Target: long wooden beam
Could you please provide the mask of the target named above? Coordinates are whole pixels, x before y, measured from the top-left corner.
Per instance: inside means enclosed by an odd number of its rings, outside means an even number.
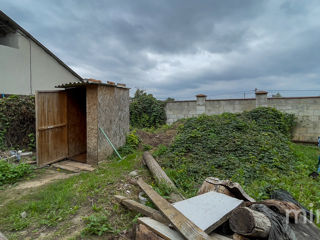
[[[140,177],[137,182],[141,189],[144,191],[157,207],[168,219],[179,232],[187,239],[200,240],[204,240],[209,239],[216,240],[217,238],[212,237],[212,238],[203,231],[180,212],[167,201],[163,198],[156,192],[147,184]]]

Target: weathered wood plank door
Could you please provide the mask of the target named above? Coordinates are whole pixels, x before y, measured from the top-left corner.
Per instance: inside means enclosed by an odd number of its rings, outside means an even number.
[[[68,147],[67,124],[67,98],[66,91],[53,91],[49,92],[41,91],[37,91],[35,100],[36,106],[36,136],[37,158],[37,162],[38,166],[42,166],[51,163],[64,159],[68,156]]]

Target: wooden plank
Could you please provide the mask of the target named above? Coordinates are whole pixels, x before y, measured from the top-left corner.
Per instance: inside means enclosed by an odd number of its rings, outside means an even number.
[[[95,169],[91,166],[90,165],[78,162],[71,161],[67,160],[52,164],[52,166],[66,170],[74,172],[87,171],[94,171]]]
[[[58,124],[50,126],[45,127],[41,127],[37,130],[41,131],[55,128],[64,127],[68,124],[64,123],[61,123],[63,124]]]
[[[69,171],[77,173],[81,171],[79,168],[76,168],[71,166],[67,166],[62,164],[58,162],[59,163],[56,163],[52,164],[53,167],[58,168]]]
[[[151,230],[146,226],[142,224],[138,224],[136,228],[135,240],[164,240],[164,239]]]
[[[184,237],[178,232],[174,230],[169,228],[168,226],[153,219],[148,217],[140,217],[142,218],[138,218],[138,222],[142,224],[143,224],[149,228],[154,232],[163,238],[167,240],[184,240]]]
[[[193,239],[197,240],[204,239],[210,239],[210,237],[203,231],[191,221],[187,218],[167,201],[164,199],[147,184],[140,178],[137,182],[140,187],[148,196],[158,208],[168,219],[181,234],[188,239]]]
[[[210,192],[187,199],[173,204],[173,206],[188,218],[199,227],[199,228],[207,233],[211,232],[228,220],[233,210],[240,206],[243,202],[243,201],[226,195],[221,193],[210,191]]]
[[[117,195],[113,196],[122,204],[131,210],[138,212],[145,216],[150,217],[162,223],[169,224],[170,222],[158,211],[152,208],[142,204],[123,196]]]
[[[167,240],[180,240],[185,239],[182,235],[182,234],[170,228],[166,225],[159,222],[151,218],[147,217],[141,217],[143,218],[138,218],[138,222],[145,225],[150,229],[156,233],[163,238]],[[228,240],[232,239],[218,234],[213,233],[215,234],[210,235],[211,239],[224,240]]]

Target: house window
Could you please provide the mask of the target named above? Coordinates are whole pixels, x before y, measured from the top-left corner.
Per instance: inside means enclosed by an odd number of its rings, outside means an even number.
[[[17,33],[13,33],[1,34],[1,30],[0,33],[0,45],[1,45],[14,48],[19,48],[19,44],[18,35]]]

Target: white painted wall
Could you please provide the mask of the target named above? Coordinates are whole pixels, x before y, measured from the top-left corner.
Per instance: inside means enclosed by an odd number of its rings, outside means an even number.
[[[54,86],[65,83],[78,81],[80,80],[76,77],[33,41],[17,32],[15,34],[18,39],[18,48],[11,47],[0,45],[0,93],[26,95],[34,94],[38,90],[56,90]],[[31,58],[29,57],[31,52]]]

